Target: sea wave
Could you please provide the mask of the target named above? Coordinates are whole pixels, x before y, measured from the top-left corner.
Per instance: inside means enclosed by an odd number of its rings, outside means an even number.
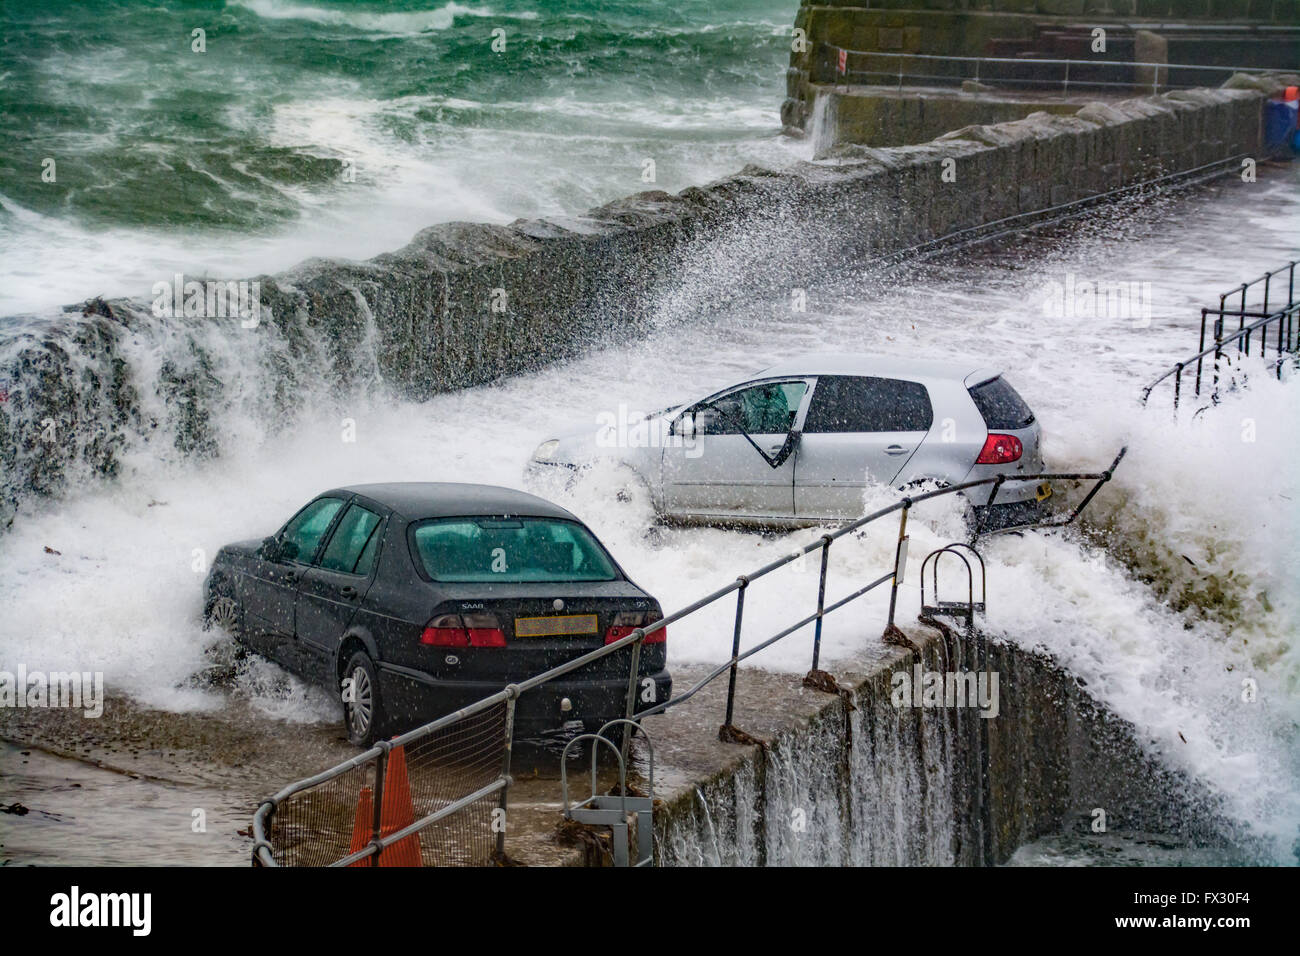
[[[242,7],[264,18],[279,20],[302,20],[324,25],[345,27],[362,32],[383,34],[390,36],[406,36],[452,28],[457,17],[495,17],[525,20],[537,19],[538,13],[531,11],[500,13],[486,7],[471,7],[453,1],[432,9],[395,12],[373,12],[337,9],[286,2],[282,0],[233,0],[227,6]]]

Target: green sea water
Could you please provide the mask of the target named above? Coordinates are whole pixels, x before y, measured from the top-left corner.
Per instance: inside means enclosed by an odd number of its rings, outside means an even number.
[[[311,255],[369,256],[400,245],[422,226],[453,220],[504,222],[520,216],[571,214],[643,188],[676,190],[730,173],[750,161],[776,166],[802,156],[803,145],[780,135],[779,115],[795,0],[530,0],[350,2],[339,0],[232,0],[228,2],[5,2],[0,13],[0,315],[101,293],[129,293],[175,270],[236,274],[282,268]]]

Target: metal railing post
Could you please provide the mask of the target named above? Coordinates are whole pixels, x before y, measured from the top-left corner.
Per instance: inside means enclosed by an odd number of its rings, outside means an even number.
[[[382,825],[382,812],[386,771],[389,749],[386,741],[379,741],[381,752],[375,763],[375,780],[373,794],[372,843],[377,845],[381,837]],[[380,849],[370,855],[369,864],[374,867],[379,866]]]
[[[735,695],[742,626],[745,593],[748,585],[748,578],[743,576],[739,578],[731,660],[724,726],[731,726],[733,721]]]
[[[498,807],[501,811],[500,827],[496,836],[496,853],[498,862],[504,862],[506,832],[508,825],[508,802],[510,785],[512,781],[511,772],[514,722],[517,694],[513,694],[506,702],[506,710],[504,732],[504,752],[502,761],[501,776],[504,783],[500,795]]]
[[[639,661],[645,636],[643,631],[639,627],[635,633],[639,636],[632,645],[632,657],[630,666],[625,713],[625,719],[631,720],[635,711],[636,696],[639,672]],[[622,761],[626,764],[632,735],[627,725],[623,725],[621,732],[622,738],[619,750]]]
[[[1203,353],[1205,349],[1205,340],[1208,309],[1202,308],[1201,313],[1200,334],[1199,341],[1198,352]],[[1198,355],[1195,385],[1195,394],[1199,398],[1201,388],[1203,355]]]
[[[1248,284],[1243,283],[1240,290],[1240,294],[1241,298],[1239,310],[1239,327],[1238,332],[1243,331],[1245,326],[1246,299],[1247,295]],[[1242,341],[1242,336],[1238,335],[1237,340],[1239,356],[1242,353],[1243,346]],[[1246,354],[1249,354],[1247,349]]]
[[[1221,313],[1216,320],[1214,326],[1215,349],[1214,353],[1213,376],[1214,389],[1212,395],[1212,401],[1217,404],[1218,400],[1218,389],[1220,378],[1220,364],[1222,356],[1223,333],[1224,319]]]
[[[1006,479],[1004,475],[999,474],[995,478],[994,484],[990,490],[990,494],[983,511],[977,513],[976,524],[971,536],[972,544],[982,534],[987,516],[1002,485]]]
[[[818,670],[820,645],[822,633],[829,553],[829,549],[833,539],[828,535],[822,535],[823,544],[820,567],[820,573],[812,664],[812,671]]]
[[[1281,375],[1283,348],[1283,335],[1284,321],[1289,312],[1285,312],[1278,315],[1278,329],[1276,351],[1277,349],[1277,364],[1276,375],[1280,381]],[[1265,339],[1265,349],[1266,347],[1266,337]]]
[[[893,579],[891,583],[891,592],[887,626],[886,631],[894,627],[899,581],[900,564],[906,560],[906,527],[909,513],[912,502],[911,497],[903,498],[903,506],[900,513],[900,520],[898,540],[896,548],[895,562]]]

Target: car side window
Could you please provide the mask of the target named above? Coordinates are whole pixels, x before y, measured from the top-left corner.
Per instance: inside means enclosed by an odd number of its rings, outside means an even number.
[[[353,573],[363,576],[368,577],[373,569],[382,533],[380,526],[376,525],[353,569]]]
[[[701,434],[724,435],[740,434],[742,429],[751,435],[787,433],[792,427],[807,386],[804,381],[762,383],[732,392],[701,407],[697,420],[697,429]]]
[[[933,422],[933,409],[925,386],[916,382],[864,376],[820,376],[817,381],[804,427],[804,433],[831,433],[927,431]]]
[[[369,567],[361,569],[361,561],[369,551],[369,562],[373,564],[373,550],[369,547],[372,539],[377,539],[377,531],[381,520],[380,516],[354,503],[347,509],[328,542],[320,562],[322,568],[346,573],[369,574]]]
[[[291,520],[280,537],[284,555],[288,559],[309,563],[315,554],[321,540],[345,502],[339,498],[323,498],[310,503]]]

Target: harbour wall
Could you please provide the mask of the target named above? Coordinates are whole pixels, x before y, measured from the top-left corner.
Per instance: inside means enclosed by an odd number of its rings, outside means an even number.
[[[60,310],[0,319],[0,529],[27,500],[60,495],[67,487],[121,476],[136,457],[180,461],[209,456],[292,425],[302,409],[385,391],[416,399],[517,374],[674,322],[688,322],[766,296],[784,296],[830,270],[852,269],[956,233],[1252,153],[1260,147],[1262,92],[1246,89],[1204,89],[1086,106],[1070,117],[1039,114],[999,125],[962,127],[921,145],[850,151],[833,162],[802,162],[778,171],[755,167],[682,193],[644,192],[567,219],[521,220],[505,226],[452,223],[424,229],[404,248],[363,262],[315,259],[280,274],[255,277],[260,289],[256,316],[155,315],[156,296],[89,301]]]

